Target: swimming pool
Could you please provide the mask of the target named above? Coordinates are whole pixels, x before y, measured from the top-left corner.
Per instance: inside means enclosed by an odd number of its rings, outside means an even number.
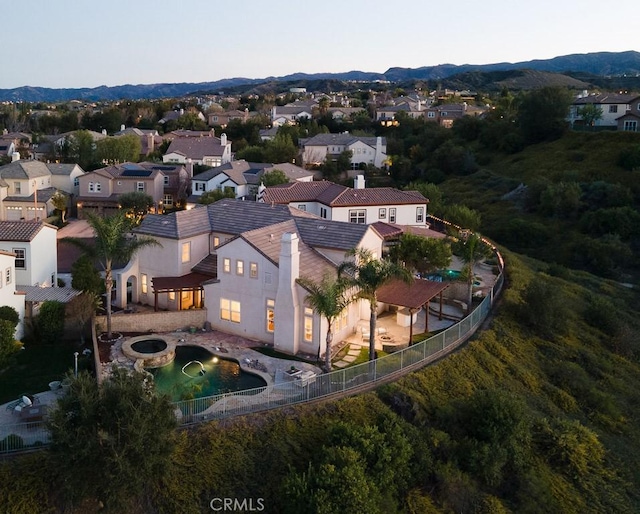
[[[425,279],[438,282],[461,280],[461,271],[457,270],[453,270],[449,269],[450,270],[441,270],[424,276]]]
[[[155,386],[158,392],[169,395],[173,401],[205,397],[223,393],[262,387],[267,384],[262,378],[254,374],[242,371],[237,362],[217,357],[204,348],[193,346],[177,346],[175,352],[175,359],[164,367],[147,370],[154,376]]]

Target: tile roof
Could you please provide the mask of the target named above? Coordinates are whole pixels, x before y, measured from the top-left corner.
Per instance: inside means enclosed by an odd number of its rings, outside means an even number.
[[[0,241],[16,241],[27,242],[32,240],[40,231],[45,226],[50,227],[56,230],[58,228],[40,221],[0,221]]]
[[[236,160],[205,171],[195,176],[193,180],[207,181],[223,172],[238,185],[251,184],[259,184],[263,174],[277,169],[282,171],[291,180],[313,176],[313,173],[290,163],[283,163],[277,164],[248,162],[245,160]]]
[[[181,239],[191,237],[205,233],[209,233],[211,229],[208,212],[205,207],[199,207],[194,209],[179,211],[166,215],[158,215],[150,214],[145,216],[140,225],[136,228],[134,232],[146,235],[174,239]]]
[[[584,105],[582,104],[625,104],[629,103],[638,97],[638,94],[627,94],[605,93],[603,94],[590,95],[575,99],[573,102],[574,106],[576,104]]]
[[[403,229],[396,225],[395,225],[379,221],[371,224],[372,228],[384,239],[398,237],[403,233]]]
[[[180,137],[173,139],[164,155],[175,153],[180,153],[195,160],[201,160],[205,157],[210,156],[222,156],[226,148],[221,145],[219,137]]]
[[[358,246],[369,228],[369,225],[318,219],[295,218],[295,223],[301,239],[307,244],[312,247],[317,247],[337,249],[347,251]]]
[[[76,164],[52,163],[47,163],[46,166],[53,175],[69,176],[77,167],[80,171],[84,171]]]
[[[38,189],[37,196],[38,203],[43,203],[49,201],[52,196],[56,193],[57,189],[54,187],[48,187],[46,188]],[[19,195],[8,196],[3,199],[3,202],[18,202],[20,203],[29,202],[33,203],[35,200],[36,194],[32,193],[31,195],[25,196],[17,196]]]
[[[70,287],[44,287],[19,285],[16,288],[17,292],[25,293],[25,301],[30,302],[34,302],[55,301],[63,303],[67,303],[83,292]]]
[[[0,167],[0,176],[5,179],[29,179],[47,176],[51,174],[45,163],[33,160],[29,161],[19,160]]]
[[[332,133],[326,134],[318,134],[310,138],[302,139],[299,140],[299,146],[304,148],[306,146],[320,146],[343,145],[349,145],[354,143],[360,141],[374,148],[375,148],[377,141],[377,137],[373,137],[355,136],[349,133],[340,133],[338,134]],[[381,137],[381,142],[384,147],[387,143],[385,137]]]
[[[201,286],[203,282],[211,280],[211,276],[198,273],[191,273],[178,277],[152,277],[152,284],[154,292],[197,288]]]
[[[422,204],[429,202],[419,191],[404,191],[393,188],[375,188],[353,189],[327,181],[318,181],[314,182],[296,182],[265,188],[263,200],[266,204],[271,202],[283,204],[294,202],[309,202],[314,201],[332,207],[381,205]]]
[[[239,236],[253,246],[275,264],[279,264],[282,236],[286,233],[297,233],[296,223],[292,220],[291,220],[244,233]],[[300,253],[300,276],[304,276],[314,280],[321,279],[325,274],[332,273],[336,273],[335,265],[312,248],[302,240],[300,240],[298,246]]]
[[[212,277],[217,278],[217,254],[209,254],[197,264],[192,268],[192,271],[198,273],[211,276]]]

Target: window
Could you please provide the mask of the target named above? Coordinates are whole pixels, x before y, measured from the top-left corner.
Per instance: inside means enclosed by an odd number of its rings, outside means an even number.
[[[379,219],[385,219],[386,217],[386,208],[379,208]]]
[[[326,219],[327,217],[327,209],[323,207],[321,207],[320,210],[320,215],[321,217]]]
[[[637,121],[633,120],[626,120],[628,121],[624,121],[624,125],[623,130],[626,131],[636,132],[637,130]]]
[[[176,295],[175,296],[175,291],[170,291],[168,294],[168,299],[171,301],[175,301]]]
[[[430,112],[427,113],[427,117],[430,118],[435,118],[435,112],[430,111]]]
[[[267,299],[266,304],[267,302],[266,311],[266,330],[271,333],[274,332],[275,325],[274,318],[275,300],[271,299]]]
[[[165,186],[169,186],[169,178],[168,176],[164,176],[163,181],[163,185]]]
[[[389,222],[391,223],[395,223],[396,221],[396,208],[389,208]]]
[[[350,210],[349,213],[349,222],[359,224],[366,224],[366,210]]]
[[[11,284],[12,278],[12,272],[11,268],[7,268],[5,271],[5,283],[7,284]]]
[[[251,262],[250,265],[250,277],[253,278],[257,278],[258,276],[258,264],[254,262]]]
[[[186,243],[182,243],[181,252],[181,261],[182,263],[186,263],[190,262],[190,242],[184,242]]]
[[[215,247],[219,246],[220,242],[220,238],[218,236],[214,236],[213,239],[213,246]]]
[[[74,187],[78,187],[79,185],[79,178],[77,177],[75,177],[73,181],[73,185]]]
[[[145,190],[145,183],[143,182],[137,182],[136,185],[136,191],[140,192],[144,192]]]
[[[618,106],[616,105],[610,105],[609,108],[609,113],[617,113],[618,111]]]
[[[299,204],[297,207],[298,209],[302,211],[306,211],[306,205],[304,204]]]
[[[310,308],[304,308],[304,342],[311,342],[313,339],[313,310]]]
[[[172,207],[173,205],[173,196],[170,194],[165,194],[164,197],[164,205],[168,207]]]
[[[424,222],[424,207],[417,207],[416,210],[416,222],[420,223]]]
[[[15,260],[15,265],[16,269],[26,269],[26,250],[23,248],[13,248],[12,251],[16,255]]]
[[[221,298],[220,303],[220,315],[222,320],[233,321],[231,322],[240,323],[241,319],[241,315],[240,311],[241,307],[240,302],[234,301],[227,299]]]
[[[206,184],[202,182],[195,182],[195,191],[200,191],[204,192],[205,190]]]
[[[241,276],[244,275],[244,262],[241,260],[236,260],[236,274]]]
[[[14,190],[15,194],[21,194],[21,183],[19,182],[14,182]]]
[[[148,279],[147,274],[141,274],[141,291],[143,294],[147,294],[148,290]]]
[[[224,258],[223,261],[223,272],[226,273],[230,273],[230,259],[228,258]]]

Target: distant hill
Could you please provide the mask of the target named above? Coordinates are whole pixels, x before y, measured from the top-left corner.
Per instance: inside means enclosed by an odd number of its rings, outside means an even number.
[[[560,85],[581,88],[595,80],[583,81],[587,76],[595,79],[640,77],[640,52],[628,51],[624,52],[603,52],[562,56],[544,60],[536,60],[513,63],[500,63],[477,65],[467,64],[461,65],[445,64],[416,68],[391,68],[382,74],[370,72],[354,71],[339,73],[319,73],[313,74],[297,73],[279,77],[269,77],[261,79],[251,79],[242,77],[230,78],[212,82],[138,85],[100,86],[95,88],[57,89],[27,86],[11,89],[0,89],[0,101],[58,102],[76,99],[85,101],[116,100],[125,98],[138,99],[149,99],[186,96],[198,92],[219,92],[242,87],[247,90],[263,84],[272,90],[288,83],[306,84],[321,81],[332,84],[343,82],[372,82],[377,81],[406,82],[416,80],[441,80],[456,77],[456,81],[464,87],[487,88],[492,73],[527,69],[540,72],[547,72],[547,75],[511,75],[506,79],[508,87],[528,89],[538,83],[545,85],[556,82]],[[549,73],[561,74],[567,78],[552,77]],[[479,85],[473,86],[475,80]]]

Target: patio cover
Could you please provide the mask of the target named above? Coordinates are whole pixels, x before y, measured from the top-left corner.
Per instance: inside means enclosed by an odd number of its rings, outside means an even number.
[[[66,303],[82,293],[80,291],[70,287],[45,287],[20,285],[16,287],[17,292],[21,292],[25,293],[25,302],[34,302],[57,301],[62,303]]]
[[[152,284],[155,292],[165,292],[200,288],[202,283],[212,278],[211,276],[198,273],[190,273],[180,277],[152,277]]]
[[[433,298],[438,295],[450,285],[446,282],[438,282],[421,279],[415,279],[410,285],[400,280],[393,280],[379,288],[377,292],[377,297],[378,301],[389,304],[404,307],[411,309],[419,309]]]

